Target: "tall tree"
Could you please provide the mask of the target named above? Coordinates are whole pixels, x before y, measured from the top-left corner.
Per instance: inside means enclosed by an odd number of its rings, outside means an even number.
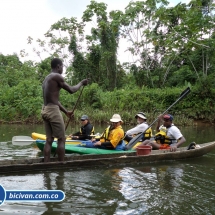
[[[96,1],[92,1],[87,7],[83,14],[83,22],[90,22],[94,19],[96,19],[96,27],[91,29],[92,35],[88,36],[87,38],[90,45],[89,50],[91,51],[90,55],[90,59],[94,61],[98,64],[99,61],[99,74],[102,78],[108,90],[113,90],[117,85],[117,79],[120,78],[117,74],[117,50],[119,42],[119,32],[120,22],[118,18],[121,16],[122,12],[120,11],[114,11],[110,12],[108,17],[107,9],[107,5],[104,3],[97,3]],[[96,52],[98,54],[96,58],[92,58],[92,54]]]
[[[123,26],[122,30],[124,38],[127,38],[131,45],[128,49],[136,59],[135,63],[137,68],[135,70],[136,79],[141,78],[146,85],[153,87],[165,86],[168,85],[167,79],[168,81],[174,74],[174,70],[188,65],[189,69],[196,78],[188,79],[195,81],[199,76],[200,69],[202,70],[202,74],[206,74],[210,65],[208,52],[214,52],[213,49],[214,40],[212,36],[214,31],[214,15],[213,17],[214,6],[211,2],[207,1],[196,0],[192,1],[190,5],[180,3],[174,7],[166,7],[168,3],[167,1],[159,1],[150,0],[142,2],[144,1],[131,2],[126,8],[122,21]],[[195,59],[199,50],[201,50],[202,55]],[[201,64],[195,64],[195,62],[201,62]],[[183,83],[184,79],[179,82]]]

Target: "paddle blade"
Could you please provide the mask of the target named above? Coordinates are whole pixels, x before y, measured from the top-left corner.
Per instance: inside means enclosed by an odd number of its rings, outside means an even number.
[[[190,88],[191,87],[187,87],[180,95],[180,97],[184,97],[186,95],[191,91]]]
[[[37,141],[28,136],[14,136],[12,139],[12,144],[15,145],[23,146],[26,145],[30,145],[31,143]]]
[[[141,140],[144,134],[145,133],[140,133],[140,134],[131,139],[127,145],[125,146],[125,150],[128,150],[132,148],[135,144]]]

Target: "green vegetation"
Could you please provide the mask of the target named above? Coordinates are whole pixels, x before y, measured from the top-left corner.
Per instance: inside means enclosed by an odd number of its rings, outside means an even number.
[[[183,100],[174,106],[170,112],[174,115],[177,122],[184,125],[192,124],[192,120],[203,120],[214,122],[215,74],[215,29],[214,4],[210,1],[193,0],[188,4],[180,3],[174,7],[168,7],[168,2],[164,0],[154,1],[153,0],[130,2],[124,12],[116,10],[108,13],[106,4],[93,1],[87,6],[79,23],[75,17],[64,18],[53,24],[45,35],[46,41],[36,39],[41,49],[35,50],[39,56],[41,51],[47,51],[50,56],[38,63],[32,61],[22,62],[17,55],[11,55],[5,56],[0,53],[0,81],[1,85],[0,92],[0,122],[25,122],[38,123],[42,122],[40,112],[42,105],[42,96],[41,85],[44,78],[50,71],[50,60],[54,57],[58,57],[64,60],[66,76],[65,80],[72,86],[88,76],[92,83],[84,89],[83,94],[75,112],[75,121],[79,120],[80,114],[88,114],[93,122],[100,123],[107,122],[114,113],[120,113],[125,123],[135,123],[134,115],[139,111],[147,112],[149,123],[153,120],[176,100],[180,94],[187,86],[191,86],[191,93]],[[127,50],[134,58],[135,62],[119,62],[117,55],[119,44],[122,39],[127,41]],[[79,94],[78,92],[72,95],[62,90],[60,99],[62,104],[70,110],[74,107]],[[91,32],[87,36],[84,27],[93,21],[96,25],[91,28]],[[29,37],[28,44],[33,43],[33,38]],[[21,56],[26,55],[22,49]]]

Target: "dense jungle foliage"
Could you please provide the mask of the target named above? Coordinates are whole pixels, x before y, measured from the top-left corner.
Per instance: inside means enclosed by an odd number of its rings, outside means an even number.
[[[80,23],[75,17],[63,18],[52,25],[45,35],[46,40],[36,39],[39,47],[36,51],[39,56],[46,52],[50,56],[38,62],[30,61],[21,62],[21,57],[27,54],[23,48],[20,53],[20,57],[16,54],[4,56],[0,53],[0,81],[1,85],[0,92],[0,122],[25,122],[38,123],[42,122],[40,114],[43,101],[41,85],[45,77],[50,71],[50,62],[53,57],[58,57],[64,60],[66,82],[73,85],[86,77],[90,77],[90,85],[86,86],[77,107],[74,120],[78,120],[82,114],[88,114],[92,121],[99,123],[108,121],[114,113],[119,113],[126,123],[135,123],[134,115],[140,111],[147,113],[149,122],[153,120],[176,100],[184,89],[189,86],[192,92],[185,98],[173,107],[170,111],[181,124],[188,124],[191,119],[214,122],[215,104],[214,106],[215,90],[215,29],[214,4],[208,0],[193,0],[188,4],[180,3],[174,7],[169,7],[167,1],[163,0],[159,1],[148,0],[142,1],[130,2],[123,12],[118,10],[107,12],[107,4],[91,1],[84,12]],[[72,95],[62,89],[60,100],[65,107],[72,110],[78,98],[80,91]],[[127,42],[127,50],[133,56],[134,62],[119,62],[118,57],[119,44],[122,40]],[[95,25],[87,35],[86,27],[93,21]],[[28,41],[30,45],[34,43],[34,39],[29,36]]]

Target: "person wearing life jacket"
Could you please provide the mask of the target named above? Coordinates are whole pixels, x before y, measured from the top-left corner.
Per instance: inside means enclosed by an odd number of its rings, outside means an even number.
[[[154,140],[148,140],[144,141],[141,145],[151,145],[153,149],[170,149],[170,151],[176,151],[177,148],[183,144],[186,140],[179,129],[173,124],[173,116],[169,114],[165,114],[164,116],[162,115],[161,114],[158,118],[157,129],[158,133],[155,135]],[[163,120],[163,125],[161,125],[161,121]]]
[[[136,114],[135,117],[137,120],[137,126],[129,130],[127,130],[124,140],[126,140],[128,142],[135,136],[140,133],[143,132],[144,132],[144,136],[142,140],[142,141],[146,139],[150,139],[152,135],[152,130],[150,127],[148,130],[148,125],[146,121],[147,119],[145,113],[141,112],[140,112]]]
[[[100,139],[94,143],[94,146],[98,148],[106,149],[110,149],[111,150],[116,149],[121,150],[118,146],[122,145],[124,141],[123,140],[124,135],[124,131],[121,125],[123,122],[120,115],[118,114],[114,114],[110,120],[111,124],[111,126],[107,127],[103,133]]]
[[[94,135],[94,126],[91,124],[87,115],[83,115],[81,118],[81,122],[82,126],[81,125],[80,131],[77,132],[73,134],[69,135],[69,138],[70,136],[72,140],[87,140],[92,139],[92,136],[90,135]]]

